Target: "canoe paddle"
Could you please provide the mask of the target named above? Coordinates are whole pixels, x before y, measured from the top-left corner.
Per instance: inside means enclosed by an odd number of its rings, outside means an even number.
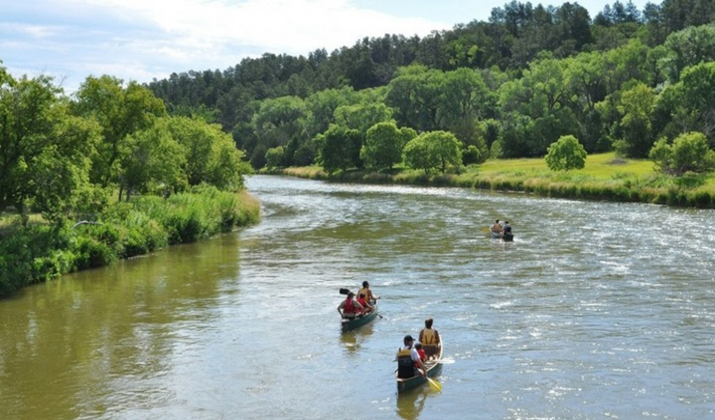
[[[435,390],[433,391],[441,392],[442,388],[442,385],[438,382],[431,378],[427,377],[426,377],[431,389]]]

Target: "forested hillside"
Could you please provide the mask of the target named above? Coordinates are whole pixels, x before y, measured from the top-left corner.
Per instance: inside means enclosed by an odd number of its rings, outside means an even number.
[[[200,70],[177,74],[148,84],[155,95],[165,101],[170,112],[181,114],[204,107],[232,134],[237,146],[245,151],[254,167],[305,165],[315,162],[336,169],[381,165],[369,158],[368,130],[378,123],[395,123],[395,130],[412,129],[417,134],[438,131],[450,132],[458,142],[463,163],[479,162],[491,157],[543,157],[549,145],[564,135],[574,135],[588,152],[615,150],[627,157],[646,158],[658,138],[671,142],[683,133],[699,132],[705,135],[711,148],[715,143],[715,25],[715,2],[704,0],[666,0],[659,4],[648,3],[642,11],[630,3],[615,2],[593,17],[577,3],[565,3],[558,8],[514,1],[492,11],[488,21],[474,21],[421,38],[394,34],[358,40],[355,45],[330,52],[320,48],[303,57],[267,54],[255,59],[245,59],[227,70]],[[403,147],[411,138],[397,136]]]

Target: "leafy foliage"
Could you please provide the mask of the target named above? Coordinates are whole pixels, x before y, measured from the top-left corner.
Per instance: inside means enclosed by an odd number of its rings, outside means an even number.
[[[428,173],[431,169],[439,168],[442,173],[446,173],[447,165],[460,165],[462,159],[461,144],[453,134],[442,131],[422,133],[407,143],[404,149],[404,161],[410,167],[416,169],[421,169]]]
[[[715,152],[708,145],[706,137],[702,133],[692,132],[683,134],[676,138],[672,144],[669,144],[665,138],[661,138],[650,151],[649,157],[660,167],[663,172],[678,176],[681,176],[689,172],[696,173],[702,173],[712,171],[715,167]]]
[[[568,171],[574,169],[579,169],[584,168],[587,152],[575,137],[571,135],[563,136],[556,142],[550,145],[545,159],[548,166],[552,171]]]

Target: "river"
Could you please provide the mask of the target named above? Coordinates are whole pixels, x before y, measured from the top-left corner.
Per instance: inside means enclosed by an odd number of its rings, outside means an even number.
[[[15,297],[0,301],[0,419],[418,419],[715,419],[715,212],[650,205],[577,201],[452,188],[339,184],[276,176],[253,176],[246,181],[250,191],[262,201],[263,220],[259,225],[202,242],[170,248],[105,268],[75,273],[49,283],[26,288]],[[417,335],[427,317],[433,317],[444,341],[446,363],[438,380],[444,386],[440,394],[426,386],[398,396],[394,380],[394,356],[405,334]],[[380,320],[353,332],[341,333],[337,310],[342,286],[355,290],[366,279],[380,297]],[[483,229],[497,218],[510,220],[516,238],[511,244],[488,238]]]

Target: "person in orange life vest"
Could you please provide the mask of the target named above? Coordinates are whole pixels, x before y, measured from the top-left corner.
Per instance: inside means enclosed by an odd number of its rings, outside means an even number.
[[[419,341],[421,342],[428,360],[436,356],[440,352],[441,342],[440,336],[437,330],[432,328],[433,322],[433,318],[429,318],[425,320],[425,328],[421,330],[419,337]]]
[[[359,298],[358,296],[357,301],[364,309],[364,313],[368,313],[375,309],[374,308],[374,307],[368,303],[367,302],[365,294],[359,294]]]
[[[419,355],[423,363],[426,361],[426,355],[421,343],[419,343],[419,342],[415,344],[415,348]]]
[[[340,303],[337,309],[343,318],[353,318],[363,310],[363,306],[354,299],[355,294],[353,292],[349,292],[346,299]]]
[[[358,292],[358,297],[362,294],[364,294],[367,302],[373,302],[380,298],[379,297],[373,294],[372,290],[371,290],[368,282],[367,281],[363,281],[362,286],[363,286]]]
[[[420,357],[419,353],[417,351],[413,346],[414,340],[410,335],[406,335],[403,340],[404,346],[398,350],[396,357],[398,364],[398,378],[409,378],[420,374],[426,377],[426,368]]]

